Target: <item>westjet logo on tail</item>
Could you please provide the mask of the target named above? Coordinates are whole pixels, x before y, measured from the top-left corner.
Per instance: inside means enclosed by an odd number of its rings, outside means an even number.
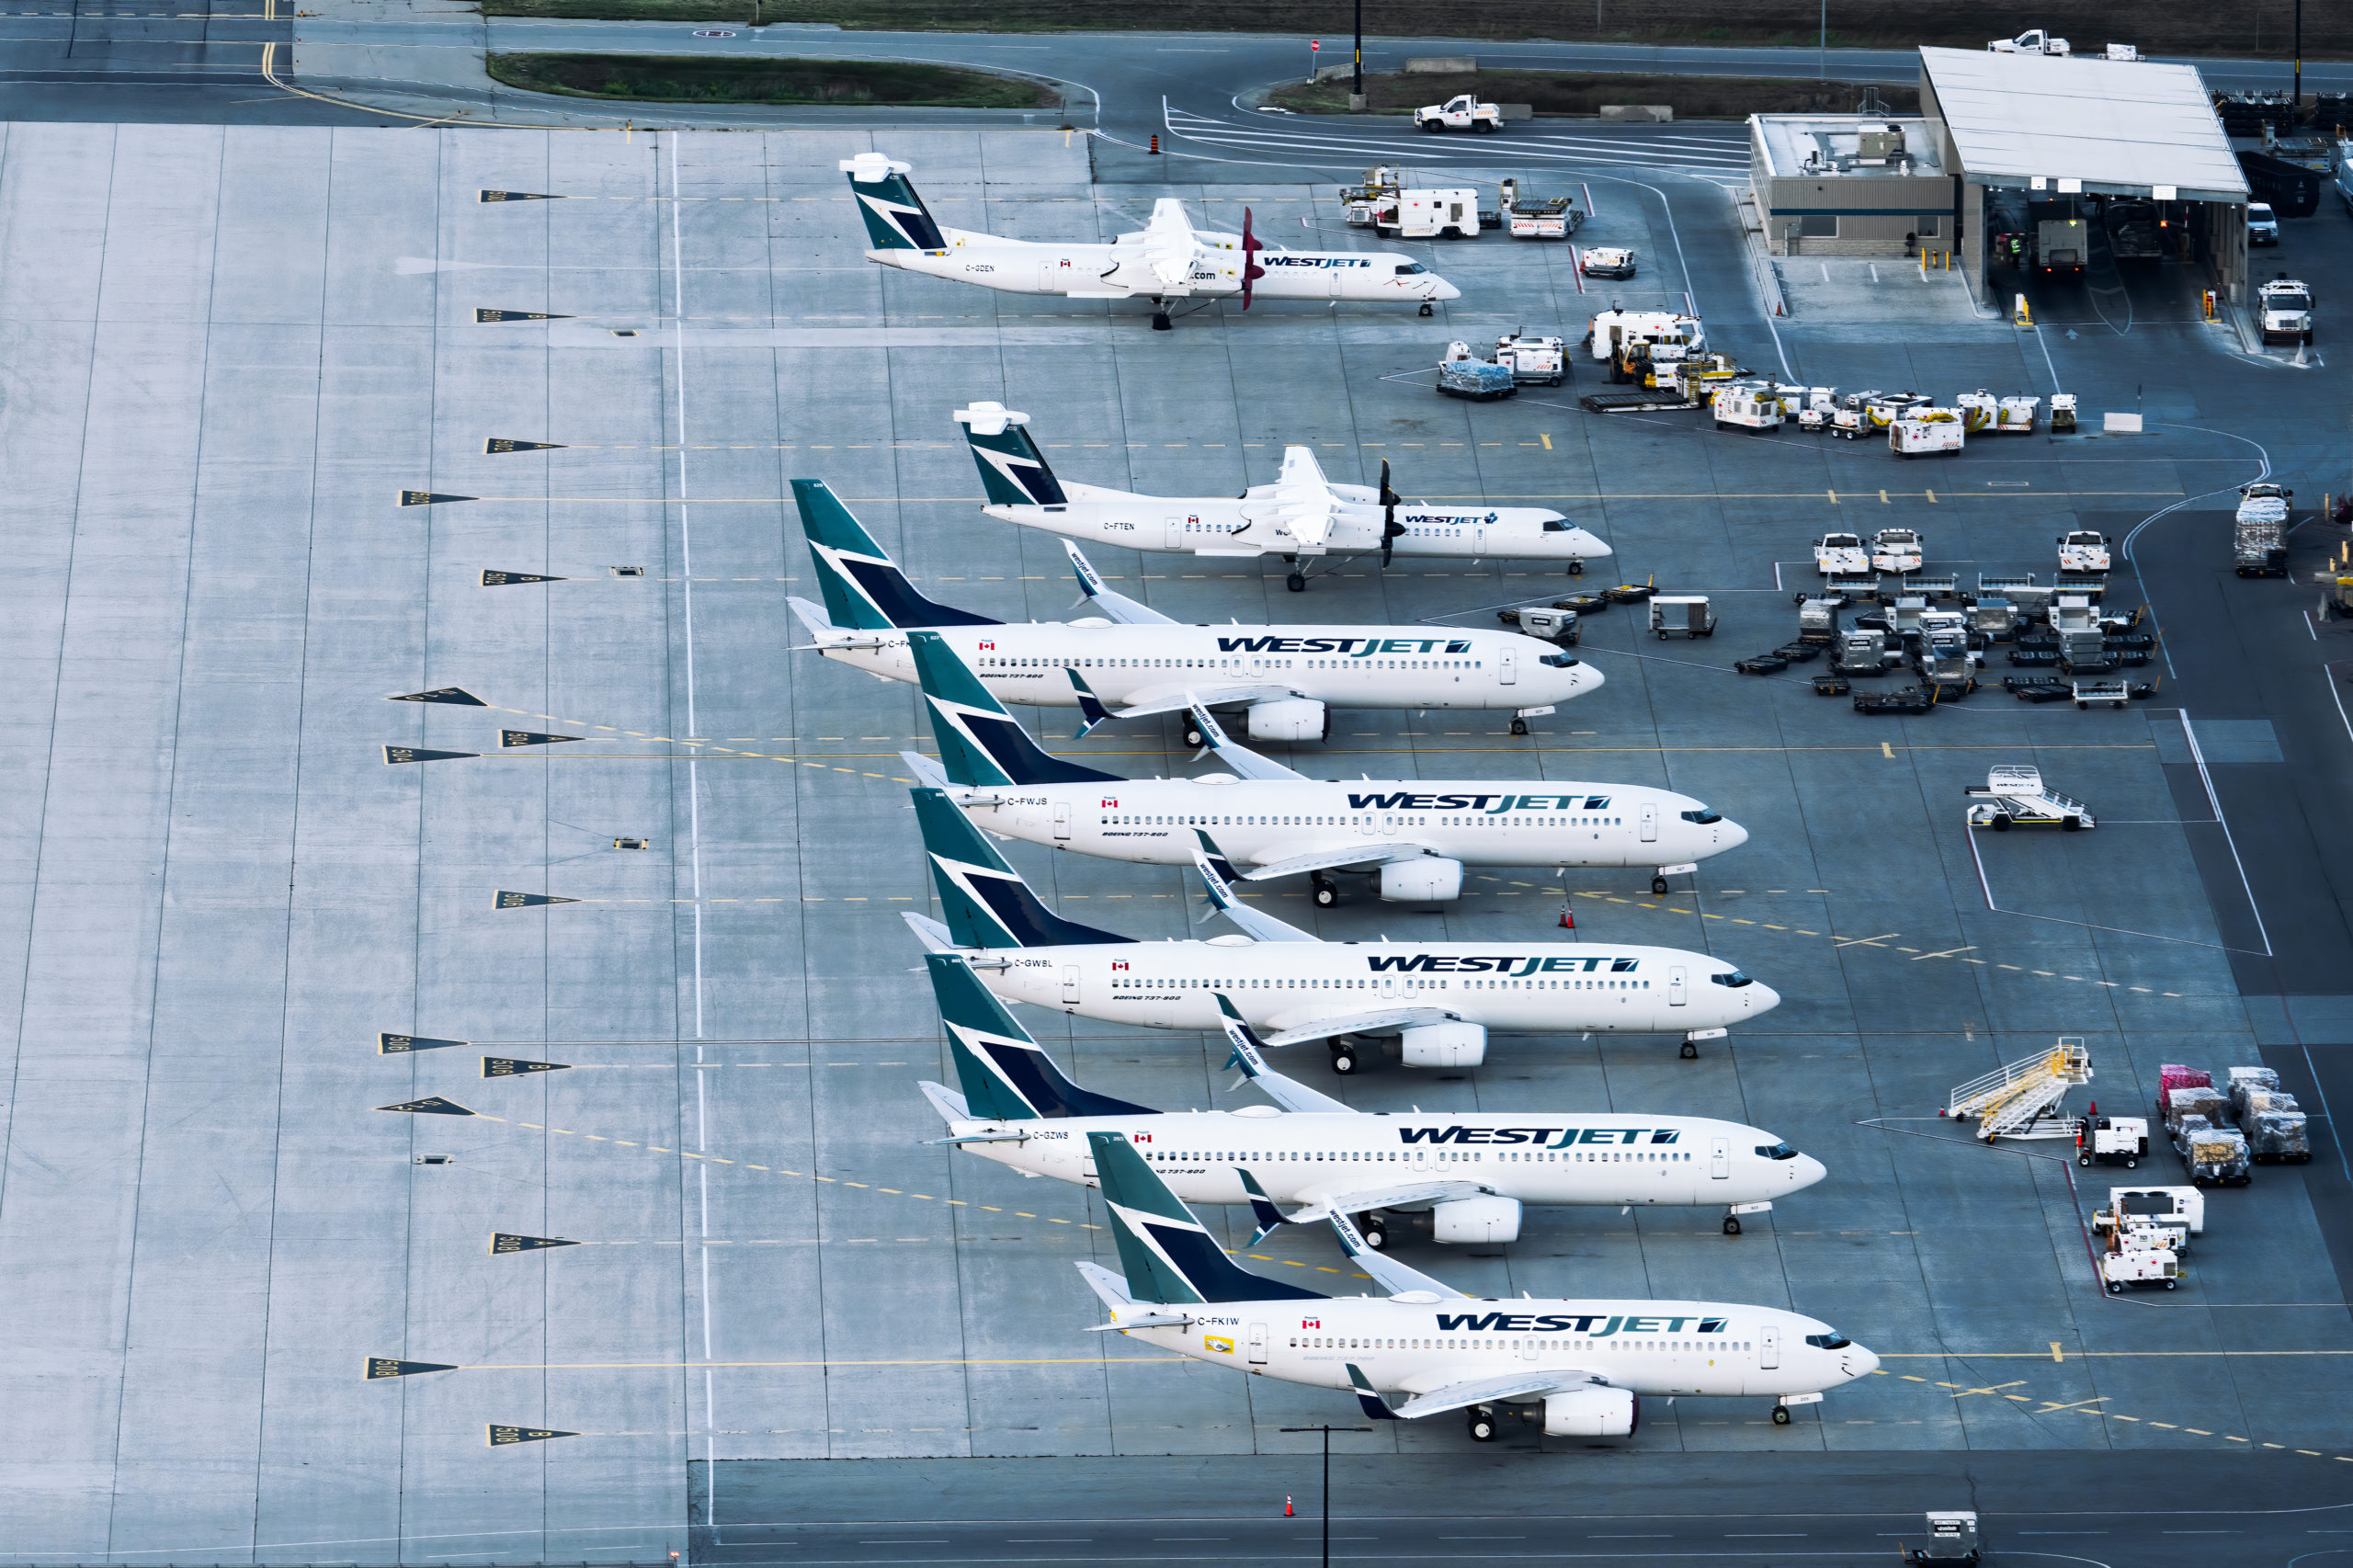
[[[1412,955],[1368,955],[1367,961],[1373,972],[1488,973],[1520,978],[1538,973],[1599,973],[1605,964],[1610,973],[1634,972],[1640,964],[1638,959],[1608,957],[1462,956],[1419,954]]]
[[[1388,793],[1351,792],[1347,798],[1350,810],[1392,810],[1474,812],[1483,814],[1500,814],[1518,812],[1551,812],[1607,811],[1611,797],[1577,795],[1434,794],[1397,791]]]

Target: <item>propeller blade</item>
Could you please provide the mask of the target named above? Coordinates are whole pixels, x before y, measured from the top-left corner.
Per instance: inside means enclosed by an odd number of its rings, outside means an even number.
[[[1251,209],[1245,208],[1242,242],[1244,260],[1241,282],[1241,294],[1244,312],[1250,308],[1254,295],[1253,285],[1256,279],[1265,276],[1265,269],[1256,263],[1256,255],[1262,246],[1254,235]]]

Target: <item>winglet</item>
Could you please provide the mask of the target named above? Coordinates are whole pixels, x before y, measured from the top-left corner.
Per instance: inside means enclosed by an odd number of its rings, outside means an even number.
[[[1378,1252],[1368,1244],[1353,1221],[1336,1204],[1324,1216],[1345,1253],[1392,1297],[1418,1291],[1440,1299],[1462,1299],[1466,1293]],[[1312,1210],[1293,1218],[1295,1222],[1308,1217]]]
[[[1361,1407],[1368,1417],[1376,1420],[1394,1420],[1398,1417],[1381,1394],[1376,1392],[1358,1366],[1352,1362],[1346,1364],[1352,1386]]]
[[[1083,739],[1095,729],[1114,717],[1104,705],[1077,668],[1066,666],[1065,673],[1074,691],[1085,721],[1073,739]]]
[[[1244,904],[1231,887],[1235,875],[1230,861],[1205,831],[1196,828],[1195,869],[1202,880],[1210,902],[1247,935],[1258,940],[1312,942],[1321,941],[1319,937]]]
[[[1090,600],[1112,619],[1124,624],[1176,624],[1172,619],[1133,599],[1108,589],[1102,578],[1076,545],[1066,540],[1062,542],[1080,584],[1085,599]]]
[[[1221,1023],[1232,1049],[1227,1066],[1238,1066],[1242,1074],[1231,1087],[1238,1086],[1243,1077],[1256,1083],[1259,1088],[1286,1110],[1296,1112],[1354,1113],[1354,1108],[1314,1090],[1285,1075],[1272,1071],[1263,1059],[1261,1043],[1223,992],[1215,995],[1222,1013]]]
[[[1233,768],[1238,776],[1256,780],[1303,780],[1308,777],[1230,740],[1204,704],[1194,699],[1187,710],[1194,730],[1202,737],[1204,748]]]
[[[1245,1167],[1235,1166],[1247,1195],[1256,1227],[1249,1244],[1255,1246],[1286,1221],[1258,1181]]]

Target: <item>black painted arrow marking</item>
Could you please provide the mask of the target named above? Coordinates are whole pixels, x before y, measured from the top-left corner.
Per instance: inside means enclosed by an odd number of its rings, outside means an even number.
[[[585,737],[503,729],[500,733],[501,748],[514,748],[539,745],[579,742]]]
[[[464,502],[479,498],[468,495],[437,493],[416,490],[403,489],[399,493],[399,506],[405,507]]]
[[[494,892],[494,908],[501,910],[533,907],[582,902],[575,898],[564,897],[500,890]]]
[[[484,586],[511,585],[566,581],[570,579],[564,577],[484,569],[481,575],[481,585]]]
[[[416,1114],[427,1114],[469,1117],[476,1115],[471,1109],[441,1096],[436,1096],[374,1108],[383,1111]]]
[[[488,1445],[493,1447],[534,1442],[581,1435],[577,1432],[507,1426],[492,1425],[487,1427]]]
[[[386,700],[486,707],[486,703],[460,687],[452,687],[390,697]]]
[[[485,1056],[482,1061],[482,1075],[484,1079],[565,1070],[570,1070],[570,1064]]]
[[[421,1037],[386,1032],[379,1032],[379,1054],[395,1054],[437,1049],[469,1046],[468,1040]]]
[[[490,1252],[494,1256],[576,1245],[581,1244],[570,1239],[541,1237],[514,1233],[494,1233],[491,1239]]]
[[[563,199],[567,198],[558,195],[483,188],[478,190],[478,202],[484,203]]]
[[[366,1361],[365,1379],[369,1381],[395,1378],[460,1369],[458,1364],[443,1364],[370,1357]]]
[[[570,315],[543,312],[481,308],[475,310],[474,319],[479,324],[520,321],[538,321],[558,319],[575,319]]]
[[[460,759],[478,756],[482,754],[390,745],[382,746],[386,765],[402,765],[451,759]]]
[[[541,442],[509,438],[491,437],[484,440],[483,453],[487,455],[556,449],[566,449],[566,444]]]

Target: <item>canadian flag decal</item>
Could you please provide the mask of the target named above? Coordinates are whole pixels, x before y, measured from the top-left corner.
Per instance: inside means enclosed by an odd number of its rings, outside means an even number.
[[[1111,797],[1106,797],[1101,799],[1100,809],[1118,809],[1119,801],[1117,798]]]
[[[978,649],[983,651],[995,651],[996,645],[993,640],[980,640],[977,644]]]
[[[1130,971],[1131,965],[1128,960],[1114,960],[1111,965],[1111,969],[1115,971]]]
[[[1320,1319],[1302,1319],[1301,1324],[1302,1329],[1320,1329],[1321,1325]]]

